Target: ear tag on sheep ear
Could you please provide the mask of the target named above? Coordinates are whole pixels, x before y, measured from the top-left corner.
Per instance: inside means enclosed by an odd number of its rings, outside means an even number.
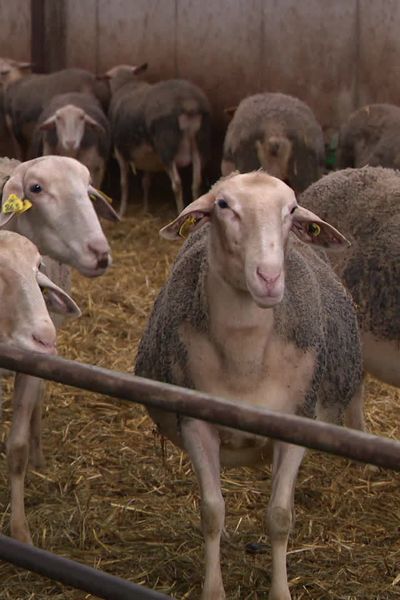
[[[32,207],[32,203],[26,199],[22,199],[15,194],[10,194],[7,200],[3,204],[1,212],[5,214],[11,213],[15,213],[20,214],[26,211]]]
[[[309,223],[307,230],[308,234],[313,237],[317,237],[320,235],[321,231],[321,230],[320,226],[316,223]]]
[[[183,222],[179,229],[179,236],[183,238],[186,238],[188,234],[189,234],[191,229],[199,219],[192,215],[191,215]]]
[[[112,204],[113,200],[107,195],[103,192],[98,190],[96,190],[99,195],[110,204]],[[96,201],[98,198],[95,194],[91,193],[89,193],[89,197],[92,201]]]

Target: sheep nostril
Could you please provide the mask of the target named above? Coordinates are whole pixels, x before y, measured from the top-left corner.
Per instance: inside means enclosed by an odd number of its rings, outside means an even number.
[[[109,263],[108,256],[106,257],[104,257],[98,260],[97,265],[97,267],[101,269],[105,269],[107,268]]]

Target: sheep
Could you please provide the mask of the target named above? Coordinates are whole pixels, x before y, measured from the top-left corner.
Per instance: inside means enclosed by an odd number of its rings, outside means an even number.
[[[33,136],[29,157],[33,158],[42,155],[60,155],[69,156],[77,159],[89,168],[94,187],[100,188],[104,177],[105,169],[110,150],[111,136],[108,120],[101,107],[100,103],[93,95],[77,92],[55,95],[45,107],[39,117]]]
[[[15,146],[16,142],[13,138],[9,131],[5,120],[4,105],[4,90],[8,84],[19,79],[29,72],[32,66],[32,63],[18,61],[8,58],[0,57],[0,156],[12,156],[15,151]]]
[[[202,178],[202,169],[208,152],[210,132],[210,105],[203,91],[191,82],[180,79],[173,79],[159,82],[152,85],[141,81],[134,81],[127,66],[116,67],[108,73],[111,80],[112,97],[109,112],[113,134],[114,152],[120,167],[121,181],[121,198],[120,217],[125,213],[128,199],[128,177],[130,164],[135,174],[138,169],[143,171],[144,210],[148,211],[148,197],[151,172],[166,171],[170,179],[175,196],[178,212],[183,209],[183,199],[182,184],[178,169],[192,164],[192,194],[194,199],[199,194]],[[143,70],[143,65],[134,70],[135,75]]]
[[[372,166],[381,166],[396,169],[400,169],[400,107],[390,104],[369,104],[352,113],[347,121],[342,127],[340,131],[338,149],[337,166],[340,170],[349,167],[359,168],[367,165]]]
[[[109,204],[99,192],[89,184],[89,171],[85,166],[70,157],[46,156],[22,163],[7,159],[0,160],[0,181],[3,185],[0,218],[0,227],[24,235],[36,245],[40,253],[44,255],[45,271],[61,287],[68,290],[70,286],[70,267],[74,267],[84,276],[95,277],[103,274],[111,264],[110,249],[96,215],[115,221],[118,217]],[[44,464],[41,440],[41,404],[43,392],[43,383],[39,378],[21,374],[17,391],[18,402],[14,406],[11,430],[7,446],[7,455],[10,474],[11,494],[11,534],[21,541],[32,543],[24,507],[24,482],[28,459],[37,468]]]
[[[0,342],[30,351],[39,351],[46,354],[53,354],[56,350],[56,330],[48,312],[48,307],[63,314],[79,316],[81,311],[67,293],[52,282],[40,269],[42,259],[35,245],[28,239],[14,232],[6,231],[0,231],[0,288],[1,292],[0,315]],[[46,302],[43,297],[42,292],[46,295]]]
[[[364,167],[356,169],[348,169],[331,173],[309,187],[301,196],[301,203],[338,227],[351,240],[352,246],[349,252],[341,256],[329,256],[332,266],[356,302],[362,340],[364,368],[374,376],[388,384],[400,387],[400,216],[399,208],[400,188],[400,172],[380,167]],[[361,395],[349,408],[346,418],[348,426],[365,430]]]
[[[255,170],[261,167],[270,174],[281,179],[299,193],[321,176],[325,158],[323,133],[310,108],[298,98],[279,93],[264,93],[251,96],[242,100],[229,124],[224,142],[221,172],[225,176],[235,169],[244,172]]]
[[[192,203],[171,223],[161,230],[162,237],[173,240],[189,235],[156,302],[138,349],[135,370],[136,375],[199,390],[264,408],[340,423],[346,406],[360,391],[362,373],[360,341],[355,309],[349,295],[329,266],[311,247],[345,248],[348,242],[337,230],[313,213],[298,205],[293,191],[282,181],[261,171],[244,174],[234,173],[216,183],[209,192]],[[272,492],[267,514],[267,522],[272,544],[272,578],[270,600],[290,600],[286,571],[286,549],[289,531],[293,519],[292,508],[295,480],[305,452],[304,448],[206,423],[198,420],[151,409],[150,414],[160,432],[188,453],[200,485],[202,527],[205,540],[205,578],[202,599],[217,600],[225,598],[220,566],[219,547],[224,521],[224,503],[221,493],[220,466],[236,466],[273,461]]]
[[[32,138],[34,128],[42,110],[54,95],[76,91],[90,93],[98,97],[104,108],[107,109],[108,99],[104,93],[104,85],[97,81],[93,74],[83,69],[73,68],[68,68],[48,74],[31,74],[10,83],[6,87],[4,93],[4,104],[6,123],[15,140],[17,158],[21,160],[26,159]]]

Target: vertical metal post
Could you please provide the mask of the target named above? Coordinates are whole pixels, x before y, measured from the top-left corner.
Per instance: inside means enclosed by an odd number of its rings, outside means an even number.
[[[47,73],[64,68],[66,64],[66,4],[64,0],[31,0],[31,59],[34,64],[34,71],[40,73]]]

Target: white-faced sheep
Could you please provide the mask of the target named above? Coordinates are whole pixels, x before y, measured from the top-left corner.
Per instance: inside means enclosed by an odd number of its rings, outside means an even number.
[[[111,138],[109,123],[98,100],[92,95],[78,92],[55,95],[45,107],[38,120],[34,133],[29,155],[32,158],[43,155],[56,155],[69,156],[78,160],[89,169],[94,187],[100,188],[102,183],[110,150]]]
[[[337,165],[339,169],[350,167],[358,168],[364,166],[381,166],[396,169],[400,168],[400,107],[389,104],[369,104],[352,113],[348,120],[341,128],[337,153]]]
[[[21,160],[27,157],[34,129],[37,121],[46,104],[56,95],[71,92],[82,92],[96,95],[106,110],[108,103],[108,93],[103,83],[99,82],[93,74],[83,69],[69,68],[47,74],[31,74],[12,82],[8,84],[4,91],[4,104],[6,123],[15,140],[16,150],[16,157]]]
[[[64,289],[68,289],[70,276],[68,264],[87,277],[95,277],[103,274],[111,264],[110,249],[96,214],[112,220],[119,219],[106,200],[89,183],[90,176],[87,168],[73,158],[52,156],[39,158],[23,163],[6,159],[0,159],[0,181],[3,186],[0,219],[0,227],[22,234],[31,240],[45,257],[46,273]],[[44,463],[41,442],[41,403],[43,391],[43,383],[40,379],[26,375],[20,375],[17,393],[18,402],[14,407],[11,431],[7,447],[7,452],[11,484],[11,534],[22,541],[31,542],[24,506],[24,482],[28,459],[36,468]]]
[[[388,384],[400,387],[400,176],[400,172],[379,167],[366,167],[358,169],[347,169],[329,174],[308,188],[301,196],[301,203],[340,228],[353,245],[347,253],[329,256],[332,266],[352,295],[356,304],[362,336],[364,369]],[[347,418],[348,424],[355,428],[364,429],[362,402],[352,402]]]
[[[245,98],[239,105],[228,127],[224,143],[223,156],[221,167],[222,175],[226,175],[236,169],[243,173],[262,168],[271,175],[283,180],[298,193],[302,191],[321,176],[325,155],[322,130],[310,108],[298,98],[278,93],[262,93]]]
[[[139,347],[135,370],[137,375],[204,391],[242,403],[333,422],[340,423],[345,408],[359,391],[361,380],[361,354],[356,312],[349,295],[328,264],[319,258],[312,246],[340,248],[348,245],[345,238],[329,224],[297,204],[293,191],[281,181],[260,171],[247,174],[233,174],[214,185],[211,191],[191,204],[170,224],[160,231],[167,239],[179,239],[180,235],[190,235],[178,256],[169,279],[159,295]],[[205,579],[202,598],[212,600],[225,599],[220,566],[220,539],[224,524],[224,503],[221,492],[220,467],[270,462],[272,456],[272,493],[267,514],[267,522],[272,545],[272,576],[270,600],[290,600],[286,569],[286,549],[291,525],[295,480],[306,449],[292,445],[152,409],[150,413],[161,433],[188,452],[200,485],[202,527],[205,540]]]
[[[166,171],[170,179],[175,196],[178,212],[184,208],[182,184],[178,169],[192,164],[192,197],[198,197],[202,180],[202,170],[206,160],[210,139],[210,105],[203,91],[191,82],[178,79],[162,81],[152,85],[132,78],[132,68],[119,66],[113,69],[108,73],[111,83],[112,97],[110,105],[110,115],[115,153],[120,167],[121,179],[121,202],[120,215],[124,214],[128,199],[128,177],[130,164],[134,172],[138,170],[143,171],[144,208],[148,211],[148,197],[151,172]],[[134,74],[143,70],[143,66],[135,69]]]

